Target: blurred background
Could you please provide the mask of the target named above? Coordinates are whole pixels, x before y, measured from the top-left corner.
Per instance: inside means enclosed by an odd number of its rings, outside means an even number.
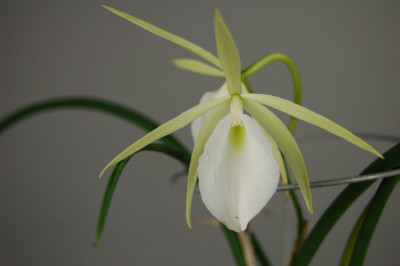
[[[244,68],[268,53],[279,52],[287,54],[296,62],[302,78],[304,106],[326,116],[355,133],[400,136],[399,107],[400,70],[399,3],[393,1],[312,3],[308,4],[266,1],[155,1],[151,0],[79,1],[45,1],[1,0],[0,7],[0,117],[32,102],[66,96],[90,96],[115,101],[140,111],[160,122],[164,122],[197,103],[204,92],[219,88],[223,80],[186,72],[172,66],[171,59],[185,57],[198,58],[187,51],[147,32],[102,8],[102,3],[125,11],[187,39],[216,54],[213,26],[214,8],[219,8],[236,41]],[[220,228],[199,226],[188,229],[185,222],[185,193],[171,185],[170,177],[183,169],[179,162],[160,154],[145,152],[135,157],[127,167],[117,186],[102,239],[96,248],[92,247],[100,204],[108,177],[98,179],[99,172],[121,150],[143,135],[144,131],[110,115],[87,110],[65,109],[34,116],[9,129],[0,136],[0,265],[233,265],[234,261]],[[358,175],[375,157],[345,142],[323,134],[322,130],[300,122],[295,135],[303,152],[311,180],[317,180]],[[398,246],[400,217],[398,211],[400,192],[397,188],[388,202],[370,245],[365,265],[378,265],[384,260],[386,265],[396,265],[400,260]],[[270,214],[257,216],[252,225],[274,265],[282,265],[288,249],[283,242],[284,192],[275,195],[266,208]],[[311,265],[337,265],[354,222],[373,193],[375,185],[350,208],[330,233],[313,260]],[[290,73],[282,63],[273,63],[249,79],[256,91],[292,99],[292,83]],[[313,189],[315,216],[306,214],[312,226],[343,187]],[[194,199],[192,217],[198,220],[211,218],[197,194]],[[365,138],[382,153],[394,145],[393,141]],[[190,131],[188,126],[175,134],[190,148],[193,144]],[[279,114],[287,122],[288,116]]]

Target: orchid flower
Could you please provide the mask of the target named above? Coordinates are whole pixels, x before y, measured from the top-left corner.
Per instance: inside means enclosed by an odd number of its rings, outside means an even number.
[[[280,175],[286,175],[282,153],[295,176],[309,211],[313,212],[311,194],[306,166],[299,148],[294,138],[282,121],[265,106],[271,107],[326,130],[376,155],[382,157],[376,150],[352,133],[324,117],[290,101],[270,95],[249,93],[246,87],[241,80],[241,63],[236,45],[218,10],[215,12],[214,23],[218,57],[191,42],[168,32],[126,13],[104,6],[110,11],[153,33],[177,44],[203,58],[214,66],[193,59],[178,59],[173,62],[179,67],[202,74],[225,77],[226,81],[219,90],[207,93],[202,97],[200,104],[186,111],[155,129],[125,149],[106,166],[101,175],[109,168],[153,142],[187,125],[192,122],[192,132],[195,143],[192,154],[188,174],[186,213],[187,224],[191,229],[191,204],[196,182],[198,177],[201,197],[210,213],[230,229],[239,232],[245,230],[250,220],[258,214],[275,192],[278,185]]]

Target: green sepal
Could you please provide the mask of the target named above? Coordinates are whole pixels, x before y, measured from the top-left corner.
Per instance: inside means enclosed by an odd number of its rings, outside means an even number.
[[[138,18],[126,13],[110,7],[104,5],[102,6],[117,15],[135,24],[152,33],[170,41],[190,51],[199,56],[218,67],[221,67],[220,63],[218,58],[209,52],[197,45],[189,41],[174,34],[168,32],[160,28]]]
[[[183,59],[174,59],[173,58],[172,63],[179,68],[196,73],[206,75],[218,77],[225,77],[224,72],[219,69],[215,67],[209,65],[203,62],[197,60],[191,59],[181,58]]]
[[[221,63],[221,67],[225,74],[227,81],[228,90],[231,95],[237,94],[241,94],[241,66],[239,54],[235,43],[218,10],[216,9],[214,19],[214,24],[218,55]]]
[[[209,101],[198,105],[182,113],[176,117],[161,125],[134,143],[124,150],[111,161],[101,172],[100,178],[104,172],[114,165],[119,162],[138,151],[149,144],[155,141],[180,129],[188,124],[198,117],[204,114],[213,108],[221,104],[225,101],[228,101],[229,97],[230,96],[226,96]]]
[[[243,98],[257,102],[273,108],[286,113],[299,119],[314,125],[323,129],[361,148],[374,154],[379,157],[383,158],[382,155],[371,146],[367,143],[349,131],[332,121],[306,108],[281,98],[275,96],[259,94],[246,94],[242,96]]]
[[[227,115],[229,111],[229,102],[225,102],[227,103],[222,104],[213,110],[210,114],[206,119],[198,134],[193,150],[191,158],[191,162],[189,167],[187,188],[186,209],[186,221],[190,229],[191,227],[191,207],[194,190],[196,185],[197,175],[197,170],[199,162],[200,157],[204,150],[205,145],[208,139],[221,119]]]
[[[247,99],[248,98],[243,98],[244,109],[250,113],[262,127],[274,140],[284,155],[296,178],[310,214],[313,212],[311,192],[309,182],[308,175],[302,154],[297,144],[292,135],[282,121],[278,117],[265,107],[260,104]]]

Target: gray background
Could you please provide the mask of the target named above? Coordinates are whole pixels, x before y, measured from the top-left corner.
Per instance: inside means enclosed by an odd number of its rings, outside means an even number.
[[[297,63],[302,77],[304,105],[326,116],[353,131],[400,136],[399,111],[400,27],[399,5],[394,1],[328,3],[314,2],[307,4],[265,1],[91,1],[4,1],[0,2],[0,117],[31,102],[55,97],[79,95],[100,97],[121,103],[142,111],[162,123],[197,103],[204,92],[218,88],[223,83],[220,79],[193,74],[177,69],[170,64],[171,58],[196,56],[119,18],[102,8],[100,4],[106,4],[135,15],[196,43],[216,54],[212,20],[214,8],[219,8],[237,43],[244,68],[267,53],[280,52],[287,54]],[[108,115],[85,110],[62,110],[35,116],[11,128],[0,137],[0,265],[232,265],[233,260],[220,228],[196,226],[190,231],[185,224],[185,193],[171,186],[169,177],[183,168],[178,162],[159,154],[143,153],[129,164],[117,188],[101,243],[96,249],[92,245],[98,212],[107,177],[98,181],[98,173],[113,156],[144,134],[142,130]],[[322,141],[314,136],[323,131],[300,122],[296,135],[307,163],[311,180],[357,175],[375,157],[344,142],[329,138]],[[387,205],[372,241],[365,265],[394,265],[400,261],[398,246],[400,218],[398,212],[399,192],[397,188]],[[282,263],[282,226],[285,194],[277,193],[268,205],[270,217],[258,216],[253,222],[254,227],[275,266]],[[347,236],[373,189],[358,201],[339,222],[320,249],[312,265],[337,265]],[[291,76],[284,65],[275,62],[250,79],[256,91],[292,99]],[[315,217],[306,214],[312,225],[342,188],[314,189]],[[199,197],[194,196],[193,219],[205,219],[210,217]],[[193,146],[188,127],[176,133],[188,147]],[[381,153],[395,143],[368,139]]]

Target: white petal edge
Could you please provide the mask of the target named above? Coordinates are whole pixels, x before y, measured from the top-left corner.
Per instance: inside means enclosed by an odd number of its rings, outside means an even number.
[[[272,147],[259,125],[247,115],[243,115],[243,128],[246,132],[243,145],[239,150],[236,150],[230,139],[229,134],[232,129],[231,125],[232,115],[229,114],[219,122],[217,126],[206,143],[204,151],[199,160],[198,173],[200,193],[203,201],[210,212],[230,229],[239,232],[245,230],[249,221],[258,214],[275,192],[279,181],[279,168],[272,153]]]
[[[287,161],[295,176],[300,188],[302,194],[310,213],[313,213],[312,200],[307,170],[300,150],[292,135],[282,121],[266,107],[256,102],[250,101],[243,97],[243,102],[245,110],[249,112],[258,122],[264,130],[268,132],[275,141],[287,160]]]
[[[276,160],[280,170],[281,179],[283,184],[288,184],[288,178],[284,160],[277,144],[274,139],[270,136],[268,132],[264,130],[264,133],[268,139],[272,146],[273,153],[275,160]],[[261,126],[260,126],[261,128],[263,127]]]
[[[221,87],[221,88],[215,91],[206,92],[201,98],[200,100],[200,104],[204,103],[217,98],[228,96],[229,94],[227,90],[227,86],[226,81]],[[194,120],[192,124],[191,125],[191,130],[192,136],[194,141],[196,141],[198,134],[209,113],[207,113],[203,115]]]
[[[195,143],[191,157],[191,160],[188,173],[187,193],[186,204],[186,221],[190,229],[191,227],[191,206],[194,190],[196,185],[197,177],[197,170],[199,162],[199,159],[202,154],[204,150],[205,144],[208,139],[221,119],[227,115],[230,109],[229,102],[226,102],[213,109],[210,114],[206,119],[198,135],[198,137]]]
[[[121,161],[151,143],[180,129],[188,124],[198,117],[206,113],[215,107],[223,103],[228,101],[230,97],[226,96],[203,103],[196,106],[182,113],[176,117],[161,125],[134,143],[124,150],[109,163],[101,172],[100,177],[102,176],[104,172],[117,163]]]

